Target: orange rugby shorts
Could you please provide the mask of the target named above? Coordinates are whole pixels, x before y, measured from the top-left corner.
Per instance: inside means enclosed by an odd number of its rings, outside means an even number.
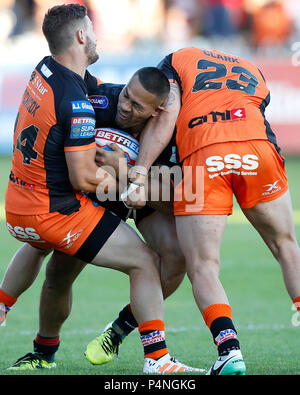
[[[42,249],[54,249],[62,252],[68,255],[74,256],[86,262],[91,262],[122,220],[115,215],[94,203],[83,195],[80,200],[81,205],[80,210],[69,215],[63,215],[58,212],[36,215],[20,215],[6,212],[6,225],[11,235],[20,241],[27,242],[34,247]]]
[[[227,215],[232,213],[233,201],[234,194],[240,206],[245,209],[250,208],[259,203],[276,199],[288,190],[287,178],[284,166],[284,159],[278,153],[274,145],[266,140],[252,140],[241,142],[230,142],[214,144],[198,150],[186,158],[183,163],[183,176],[182,180],[175,189],[174,214],[179,215],[210,214]]]

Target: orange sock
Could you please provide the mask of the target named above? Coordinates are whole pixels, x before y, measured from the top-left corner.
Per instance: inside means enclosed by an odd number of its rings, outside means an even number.
[[[226,304],[214,304],[207,307],[203,312],[203,317],[212,334],[214,343],[217,345],[219,355],[227,355],[230,350],[239,349],[240,347],[239,342],[237,338],[237,333],[232,321],[232,310],[230,306]]]
[[[293,300],[293,302],[299,313],[300,313],[300,296],[296,298]]]
[[[3,291],[0,288],[0,302],[2,302],[5,306],[10,308],[14,305],[17,300],[17,298],[15,298],[7,294]]]
[[[230,306],[226,304],[215,304],[208,306],[203,312],[203,318],[206,324],[211,329],[211,325],[214,320],[220,317],[227,317],[231,319],[232,321],[232,310]]]
[[[165,339],[165,325],[163,321],[159,320],[152,320],[143,323],[139,325],[139,330],[141,339],[144,349],[144,357],[147,358],[158,359],[169,352],[166,346]]]

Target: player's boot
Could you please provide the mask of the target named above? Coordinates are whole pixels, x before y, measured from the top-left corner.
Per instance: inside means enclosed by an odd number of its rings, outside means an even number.
[[[111,323],[106,326],[103,333],[88,344],[86,350],[85,355],[89,362],[95,365],[99,365],[107,363],[111,361],[115,357],[113,356],[118,356],[119,347],[122,343],[122,339],[115,331],[111,326]]]
[[[29,353],[24,356],[20,358],[10,367],[6,370],[25,370],[46,369],[51,369],[56,367],[56,363],[54,362],[47,361],[41,354],[33,353]]]
[[[200,372],[204,373],[205,371],[204,369],[194,368],[188,366],[179,362],[176,358],[172,357],[168,354],[167,354],[157,360],[149,358],[145,358],[144,363],[143,373],[150,374],[170,374],[179,373],[196,372]]]
[[[240,350],[231,350],[228,354],[224,356],[220,356],[217,360],[212,366],[207,373],[207,375],[245,375],[246,371],[246,367]]]

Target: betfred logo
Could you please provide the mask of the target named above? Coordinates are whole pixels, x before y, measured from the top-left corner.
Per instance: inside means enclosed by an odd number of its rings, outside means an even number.
[[[188,123],[189,128],[193,128],[197,126],[201,125],[205,123],[214,123],[219,122],[234,121],[241,120],[246,118],[246,112],[245,108],[236,108],[231,110],[227,110],[224,112],[213,111],[206,115],[196,117],[190,120],[189,125]]]
[[[108,132],[100,129],[97,133],[96,132],[95,138],[106,140],[111,143],[113,142],[129,148],[130,149],[136,151],[139,147],[137,143],[131,139],[125,137],[120,134],[117,133],[117,131],[112,132]]]
[[[91,126],[95,127],[95,122],[96,122],[94,118],[84,117],[74,117],[76,118],[72,118],[72,125],[93,125]]]
[[[95,120],[94,118],[86,117],[73,117],[72,120],[71,132],[70,137],[73,139],[84,138],[88,138],[93,137],[95,133],[94,129],[95,125]]]

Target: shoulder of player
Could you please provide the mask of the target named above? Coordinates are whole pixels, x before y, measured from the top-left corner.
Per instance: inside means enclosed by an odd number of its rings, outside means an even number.
[[[102,83],[96,86],[95,86],[91,89],[90,90],[88,86],[88,92],[89,96],[98,95],[105,95],[108,97],[118,97],[121,91],[125,85],[123,84],[106,83],[102,82]]]
[[[56,100],[60,101],[63,98],[69,96],[86,95],[87,91],[86,85],[84,81],[79,74],[76,73],[60,64],[55,61],[52,57],[48,56],[43,59],[38,65],[36,69],[41,75],[45,81],[49,84],[52,90]]]
[[[103,83],[99,85],[94,89],[88,91],[89,99],[90,103],[92,104],[95,111],[97,114],[97,111],[101,111],[101,113],[105,110],[110,111],[114,111],[116,108],[121,90],[123,89],[124,85],[121,84]]]
[[[67,117],[73,116],[73,114],[77,114],[81,115],[88,114],[94,114],[93,108],[88,99],[86,86],[83,80],[80,76],[73,73],[74,75],[66,73],[57,76],[57,79],[53,87],[54,99],[57,113],[64,118]]]

